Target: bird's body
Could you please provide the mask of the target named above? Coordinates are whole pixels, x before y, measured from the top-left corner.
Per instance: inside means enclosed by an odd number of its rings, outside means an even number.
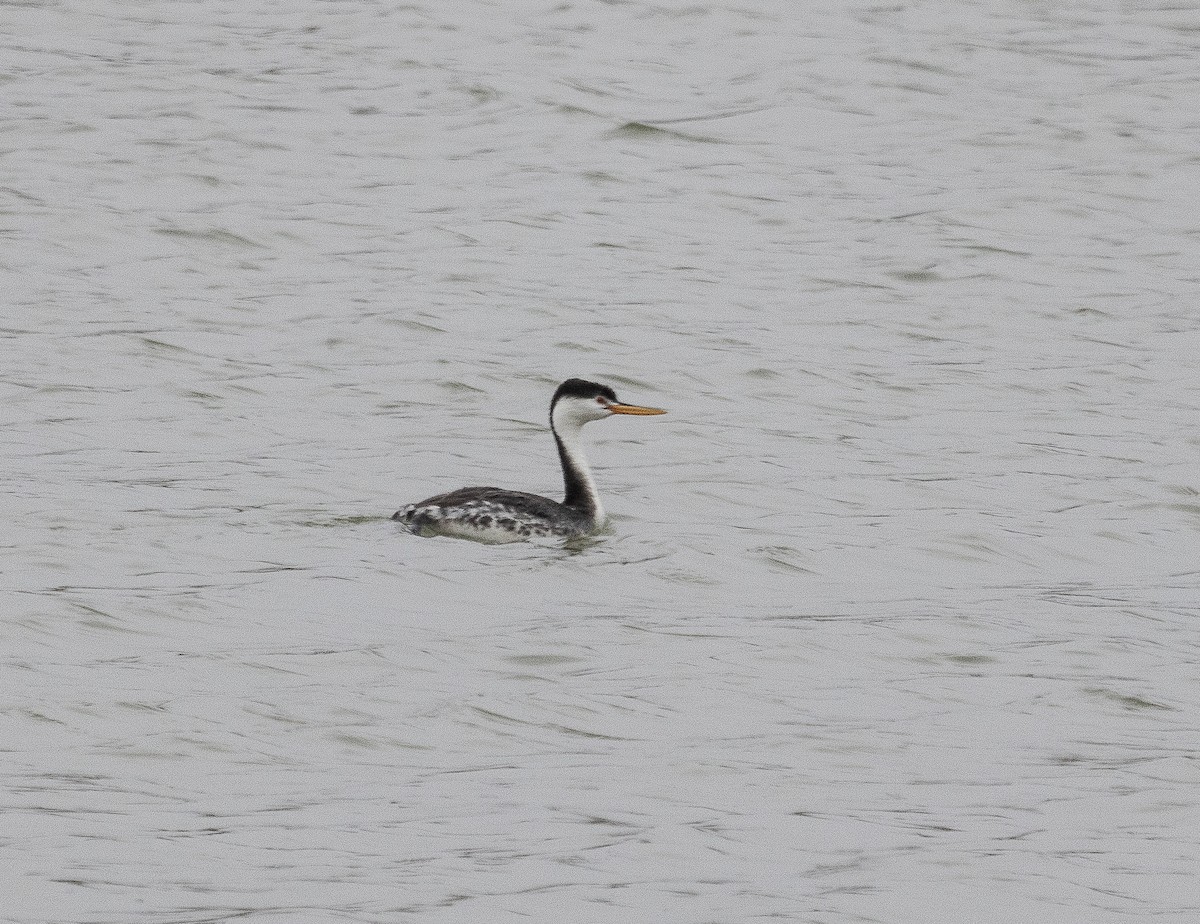
[[[585,535],[593,531],[599,524],[596,518],[552,500],[538,495],[492,487],[465,487],[406,507],[393,516],[418,535],[443,535],[500,543],[535,538],[568,538]]]
[[[392,517],[413,533],[421,536],[442,535],[502,544],[534,538],[574,538],[592,533],[604,523],[605,516],[592,475],[579,447],[580,430],[585,423],[617,414],[646,415],[665,413],[661,410],[620,403],[610,387],[572,378],[558,387],[551,404],[551,429],[557,444],[564,477],[565,497],[561,503],[542,496],[492,487],[467,487],[430,498],[397,511]]]

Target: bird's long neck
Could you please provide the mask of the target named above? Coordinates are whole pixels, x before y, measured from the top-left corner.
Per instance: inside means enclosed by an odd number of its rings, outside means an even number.
[[[552,430],[555,437],[563,473],[565,492],[564,505],[584,513],[597,523],[604,519],[605,514],[599,498],[592,472],[581,450],[581,426],[571,421],[552,421]]]

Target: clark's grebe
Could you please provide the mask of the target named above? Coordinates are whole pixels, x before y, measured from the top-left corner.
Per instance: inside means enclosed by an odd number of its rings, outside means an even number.
[[[583,424],[615,415],[660,415],[664,410],[621,403],[611,387],[575,378],[560,384],[550,405],[550,420],[563,472],[565,497],[562,503],[537,495],[491,487],[466,487],[404,507],[392,516],[411,532],[421,536],[444,535],[497,543],[540,537],[570,538],[589,534],[603,524],[605,517],[592,474],[578,443]]]

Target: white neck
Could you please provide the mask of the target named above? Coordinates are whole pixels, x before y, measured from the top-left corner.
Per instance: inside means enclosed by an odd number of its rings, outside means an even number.
[[[598,525],[605,520],[605,515],[590,467],[581,449],[581,431],[583,422],[562,408],[556,407],[551,423],[558,445],[563,472],[565,493],[564,504],[580,510],[590,515]]]

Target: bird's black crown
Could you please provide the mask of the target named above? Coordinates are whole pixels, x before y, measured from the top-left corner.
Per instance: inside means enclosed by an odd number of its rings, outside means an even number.
[[[620,403],[613,389],[605,385],[576,378],[571,378],[559,385],[554,395],[551,404],[552,408],[562,397],[581,398],[587,400],[603,397],[614,403]]]

